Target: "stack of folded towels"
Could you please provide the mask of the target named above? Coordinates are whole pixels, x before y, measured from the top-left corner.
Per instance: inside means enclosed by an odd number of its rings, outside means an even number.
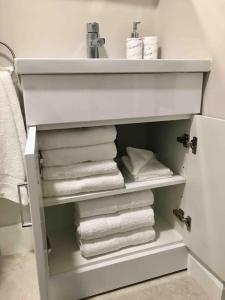
[[[42,131],[39,133],[38,140],[39,147],[43,161],[42,175],[43,179],[42,184],[44,197],[65,196],[79,193],[83,193],[107,190],[120,188],[124,186],[124,179],[114,160],[117,154],[117,150],[114,142],[116,138],[116,128],[113,126],[106,126],[102,127],[97,127],[73,129],[68,129],[49,131]]]
[[[151,206],[154,201],[154,196],[151,190],[143,191],[118,195],[97,199],[87,200],[75,203],[75,220],[77,239],[80,249],[82,255],[87,258],[118,250],[125,247],[137,245],[149,242],[155,239],[155,231],[152,226],[154,225],[154,212]]]
[[[139,149],[130,147],[126,147],[127,155],[122,157],[123,169],[124,173],[133,181],[143,181],[155,179],[159,179],[172,176],[173,172],[167,167],[161,163],[156,159],[155,154],[151,151],[143,149]]]

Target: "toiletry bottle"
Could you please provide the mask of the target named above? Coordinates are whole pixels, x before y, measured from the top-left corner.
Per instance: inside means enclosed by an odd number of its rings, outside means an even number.
[[[142,38],[139,38],[139,34],[137,31],[137,25],[141,23],[142,22],[133,22],[133,31],[131,34],[131,38],[127,38],[126,45],[126,58],[129,59],[142,59],[143,57],[143,43]]]
[[[144,55],[144,59],[157,59],[158,55],[158,40],[157,36],[148,36],[143,38]]]

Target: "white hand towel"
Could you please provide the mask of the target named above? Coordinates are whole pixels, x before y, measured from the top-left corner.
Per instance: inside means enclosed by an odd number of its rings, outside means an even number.
[[[52,180],[67,179],[80,178],[90,176],[99,175],[110,174],[118,172],[118,168],[116,162],[112,160],[103,160],[105,161],[90,162],[86,162],[78,164],[58,167],[44,167],[42,170],[42,175],[44,180]]]
[[[155,238],[155,230],[151,228],[142,228],[137,230],[124,233],[121,233],[110,236],[100,239],[80,241],[80,248],[81,254],[85,257],[91,257],[119,250],[125,247],[138,245],[142,244],[147,243],[154,240]]]
[[[154,158],[154,154],[152,151],[143,149],[139,149],[131,147],[127,147],[126,150],[131,163],[132,173],[133,174],[138,174],[143,167],[147,165],[146,164]]]
[[[5,198],[18,203],[17,184],[25,181],[25,172],[23,156],[26,138],[25,128],[19,102],[12,80],[10,71],[0,71],[0,147],[1,151],[0,160],[0,198]],[[25,205],[27,201],[27,194],[25,190],[22,194],[22,200]]]
[[[133,210],[128,210],[106,215],[91,217],[78,220],[76,221],[80,222],[77,228],[77,232],[82,240],[90,239],[103,238],[102,237],[114,234],[133,230],[144,227],[149,227],[154,225],[154,210],[150,207],[146,207]]]
[[[45,150],[74,147],[79,147],[92,145],[103,144],[107,143],[112,142],[116,139],[116,130],[115,126],[105,126],[101,127],[80,128],[76,129],[69,129],[42,131],[38,133],[38,142],[40,150]]]
[[[80,179],[56,180],[52,180],[42,181],[43,195],[45,197],[64,196],[82,193],[94,192],[115,189],[124,187],[124,180],[122,175],[119,171],[118,173],[106,175],[101,175],[85,177]]]
[[[113,159],[116,157],[117,153],[116,147],[114,143],[109,143],[107,144],[102,144],[89,146],[85,147],[69,148],[56,149],[52,150],[41,151],[43,158],[43,166],[47,167],[58,166],[64,166],[79,163],[90,161],[99,161]]]
[[[116,213],[116,212],[130,209],[134,209],[149,206],[154,203],[154,196],[152,190],[145,190],[147,191],[142,191],[129,193],[118,195],[102,198],[82,201],[75,203],[75,207],[76,215],[80,218],[86,218],[88,217],[102,215]]]
[[[138,174],[133,174],[132,171],[133,170],[129,157],[125,156],[123,158],[122,156],[122,161],[125,167],[126,174],[131,180],[136,181],[144,181],[154,179],[159,179],[172,176],[173,172],[168,168],[157,160],[158,159],[153,159],[149,161],[147,165],[140,170]]]

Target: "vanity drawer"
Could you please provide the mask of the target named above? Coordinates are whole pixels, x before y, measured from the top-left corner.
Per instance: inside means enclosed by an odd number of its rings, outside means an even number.
[[[61,123],[90,122],[112,120],[142,119],[156,117],[163,117],[195,114],[200,113],[203,75],[203,73],[158,73],[136,74],[92,74],[48,75],[23,75],[22,79],[27,125],[45,125]]]

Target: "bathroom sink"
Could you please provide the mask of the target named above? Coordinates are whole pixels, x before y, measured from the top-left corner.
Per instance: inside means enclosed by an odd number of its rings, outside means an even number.
[[[75,123],[79,126],[89,126],[86,124],[100,124],[119,123],[123,122],[127,123],[136,121],[163,120],[190,118],[192,114],[200,113],[203,73],[210,70],[210,60],[136,60],[114,59],[68,59],[18,58],[15,62],[16,70],[20,76],[23,89],[24,102],[27,125],[43,125]]]
[[[161,59],[153,60],[137,60],[115,59],[98,59],[52,58],[17,58],[15,61],[15,67],[18,74],[71,74],[116,73],[160,73],[183,72],[209,72],[211,61],[206,59],[200,60],[188,60],[184,59],[174,60]]]

